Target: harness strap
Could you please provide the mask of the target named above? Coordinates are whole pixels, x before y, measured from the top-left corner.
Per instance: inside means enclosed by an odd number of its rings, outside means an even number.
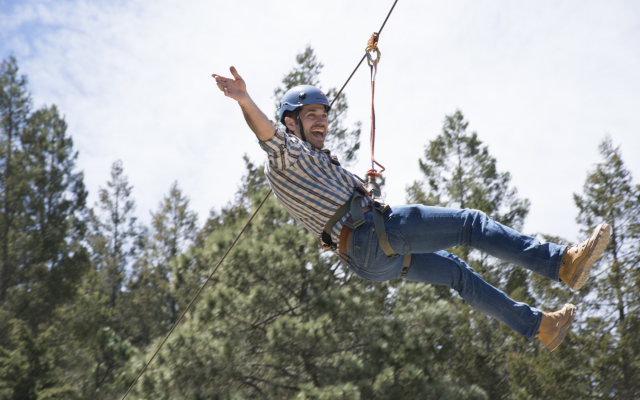
[[[392,248],[388,240],[385,227],[383,213],[390,207],[383,203],[381,204],[377,202],[374,204],[373,211],[374,223],[379,244],[385,254],[389,257],[395,257],[400,256]],[[404,254],[403,267],[399,277],[401,277],[405,275],[409,269],[411,261],[411,253]]]
[[[360,200],[372,194],[366,191],[362,185],[356,185],[355,189],[351,197],[347,202],[340,206],[334,215],[328,220],[323,229],[322,235],[319,241],[321,248],[326,249],[337,249],[337,244],[332,241],[331,234],[334,226],[341,218],[350,211],[355,229],[364,223],[364,215],[360,206]]]
[[[409,253],[405,254],[403,262],[403,267],[401,272],[399,276],[401,277],[405,275],[409,269],[411,261],[411,255],[412,254]]]
[[[360,200],[371,194],[360,185],[358,185],[350,202],[350,210],[354,228],[361,226],[364,222],[364,214],[360,205]]]
[[[399,256],[392,248],[388,240],[385,228],[384,219],[382,212],[375,206],[373,210],[374,223],[376,232],[378,239],[379,244],[385,254],[389,257],[394,257]]]

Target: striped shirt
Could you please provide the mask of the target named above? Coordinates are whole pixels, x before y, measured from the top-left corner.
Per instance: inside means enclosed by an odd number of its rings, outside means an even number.
[[[278,128],[274,136],[270,140],[258,142],[267,155],[268,161],[265,168],[266,177],[277,199],[290,214],[316,237],[321,237],[323,229],[328,220],[336,213],[337,209],[348,201],[354,191],[355,186],[362,183],[360,179],[350,172],[341,167],[336,157],[331,155],[329,150],[316,148],[292,134],[287,133]],[[337,222],[332,231],[332,240],[338,244],[341,230],[350,213],[348,213]],[[366,206],[368,201],[364,198],[361,205]]]

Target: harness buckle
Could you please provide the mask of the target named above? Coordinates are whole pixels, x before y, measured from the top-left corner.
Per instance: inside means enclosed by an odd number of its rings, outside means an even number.
[[[383,214],[390,209],[390,206],[387,204],[383,202],[375,201],[373,201],[372,206],[379,212]]]

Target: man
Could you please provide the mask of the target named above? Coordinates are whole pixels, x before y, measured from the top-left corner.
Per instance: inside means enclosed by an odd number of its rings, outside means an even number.
[[[267,154],[266,176],[277,198],[287,211],[325,244],[336,252],[357,275],[372,281],[384,281],[400,276],[413,281],[446,285],[454,289],[474,308],[503,322],[530,340],[538,337],[551,352],[561,343],[576,314],[576,307],[568,303],[557,312],[545,312],[508,298],[505,293],[487,283],[459,258],[442,250],[457,245],[473,247],[502,260],[519,265],[555,281],[562,280],[574,290],[580,289],[588,278],[592,264],[602,255],[610,236],[610,228],[606,223],[596,227],[591,238],[576,246],[563,246],[551,243],[544,243],[502,225],[477,210],[461,210],[413,205],[386,207],[373,200],[361,187],[363,183],[360,178],[341,167],[338,161],[323,146],[328,129],[328,113],[331,105],[323,92],[312,86],[305,85],[292,88],[283,96],[279,114],[286,131],[277,128],[256,105],[248,94],[245,83],[235,68],[231,67],[232,79],[213,74],[220,91],[239,103],[247,123],[260,141],[260,145]]]

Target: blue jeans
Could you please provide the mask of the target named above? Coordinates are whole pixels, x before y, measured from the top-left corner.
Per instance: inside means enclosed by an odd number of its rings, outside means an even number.
[[[498,223],[480,211],[466,209],[462,210],[418,205],[394,206],[385,213],[385,228],[390,244],[399,257],[387,257],[379,245],[371,211],[365,214],[365,223],[352,231],[346,259],[349,268],[362,278],[380,282],[395,278],[400,274],[405,253],[411,254],[411,265],[404,278],[413,281],[445,285],[456,290],[465,301],[476,309],[510,326],[513,330],[531,340],[537,335],[542,316],[541,311],[526,304],[512,300],[502,291],[490,285],[461,259],[443,250],[457,245],[472,247],[499,259],[524,267],[540,275],[555,281],[559,281],[559,270],[565,247],[551,243],[541,243],[536,239],[522,234]]]

